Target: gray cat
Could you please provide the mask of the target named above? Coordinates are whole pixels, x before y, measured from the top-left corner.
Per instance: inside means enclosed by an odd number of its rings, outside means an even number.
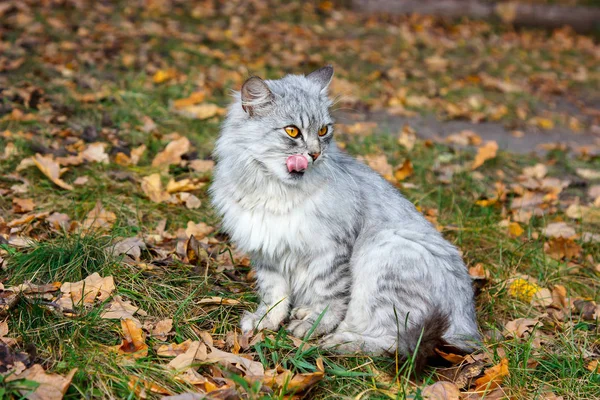
[[[214,205],[223,218],[223,227],[240,249],[250,254],[256,273],[261,303],[255,312],[245,314],[240,321],[242,331],[265,328],[275,330],[288,318],[287,329],[296,337],[303,337],[322,316],[313,334],[322,336],[321,345],[345,352],[364,352],[374,354],[397,351],[406,356],[417,353],[417,364],[422,365],[436,347],[445,344],[468,352],[479,337],[474,308],[473,292],[469,275],[457,249],[443,238],[415,207],[377,173],[340,150],[333,139],[334,127],[327,90],[333,75],[333,67],[326,66],[306,76],[289,75],[279,80],[264,80],[253,76],[245,82],[230,107],[214,152],[217,163],[210,191]]]

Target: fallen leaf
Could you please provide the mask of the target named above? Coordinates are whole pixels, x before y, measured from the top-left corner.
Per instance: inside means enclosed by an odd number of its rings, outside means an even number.
[[[404,125],[402,129],[398,138],[398,143],[404,147],[410,152],[414,147],[416,142],[416,135],[414,130],[408,125]]]
[[[146,313],[137,306],[133,305],[131,301],[127,300],[123,300],[120,295],[115,295],[106,309],[100,314],[101,318],[108,319],[129,319],[133,320],[137,322],[137,319],[133,317],[136,313],[140,315],[146,315]]]
[[[207,362],[216,362],[227,367],[234,366],[242,370],[248,379],[257,379],[261,380],[264,376],[264,366],[259,362],[250,360],[235,354],[225,352],[211,346],[211,350],[206,359]]]
[[[139,323],[132,319],[121,319],[121,325],[123,336],[122,344],[109,347],[109,350],[114,351],[120,354],[136,359],[146,357],[148,353],[148,347],[145,341],[145,335]]]
[[[586,368],[591,372],[598,374],[599,370],[599,360],[592,360],[587,364]]]
[[[541,179],[545,177],[547,173],[547,167],[543,164],[539,163],[534,166],[529,167],[525,167],[523,170],[523,175],[524,175],[531,178],[537,179]]]
[[[204,100],[206,96],[205,92],[199,91],[201,92],[195,92],[191,94],[186,98],[178,99],[173,102],[173,107],[176,109],[181,109],[200,103]]]
[[[73,180],[73,185],[80,186],[82,186],[88,183],[89,179],[87,176],[83,176],[76,178],[74,182]]]
[[[197,159],[189,162],[189,164],[188,164],[190,168],[197,172],[201,172],[202,173],[212,171],[215,165],[214,161],[210,160],[205,160]]]
[[[198,240],[202,239],[214,231],[214,228],[210,226],[203,222],[195,223],[192,221],[188,221],[187,226],[185,232],[188,237],[194,236]]]
[[[542,231],[542,234],[550,238],[562,238],[567,239],[575,237],[576,233],[574,229],[564,222],[557,222],[548,224]]]
[[[179,164],[182,160],[181,156],[190,151],[191,144],[189,140],[185,137],[179,137],[181,138],[172,141],[167,145],[163,151],[157,154],[152,162],[152,166],[156,167],[158,166],[175,165]]]
[[[116,216],[113,212],[107,211],[103,208],[102,204],[99,200],[95,206],[87,215],[85,219],[82,224],[83,230],[102,229],[110,229],[116,220]]]
[[[172,392],[165,388],[155,383],[142,379],[138,377],[131,376],[128,383],[128,387],[135,392],[138,397],[137,398],[147,398],[145,391],[149,391],[153,393],[164,394],[169,396]]]
[[[204,186],[204,183],[200,182],[201,183],[194,183],[190,178],[186,178],[179,181],[176,181],[172,178],[167,185],[166,189],[168,193],[187,192],[191,191],[196,190]]]
[[[424,387],[421,392],[423,399],[430,400],[459,400],[461,397],[459,389],[455,383],[444,381],[440,381],[430,385]]]
[[[146,245],[142,238],[136,237],[132,237],[121,240],[109,249],[112,256],[117,256],[125,254],[128,255],[135,260],[138,261],[140,260],[142,250],[146,250]]]
[[[475,389],[476,391],[489,390],[498,387],[502,382],[504,378],[509,375],[508,358],[503,358],[500,363],[492,367],[485,370],[483,377],[479,378],[475,381],[476,388]]]
[[[105,151],[106,143],[97,142],[95,143],[91,143],[81,154],[84,160],[90,162],[97,162],[105,164],[109,164],[109,156]]]
[[[13,198],[12,202],[13,206],[13,211],[16,213],[26,213],[34,210],[35,204],[33,200],[29,198],[25,199]]]
[[[510,222],[508,225],[508,231],[511,237],[520,237],[524,232],[523,228],[522,228],[518,222]]]
[[[488,279],[489,277],[489,271],[487,271],[482,263],[478,263],[474,266],[469,268],[469,274],[472,278],[477,279]]]
[[[60,178],[61,172],[60,165],[49,156],[43,156],[37,153],[32,159],[34,163],[42,173],[48,177],[51,181],[61,188],[69,190],[73,190],[73,186],[69,185]]]
[[[414,171],[413,166],[410,160],[406,159],[402,165],[394,171],[394,176],[398,181],[402,181],[412,175]]]
[[[96,272],[82,280],[74,283],[66,282],[61,286],[62,297],[56,302],[61,306],[66,308],[73,309],[77,304],[90,305],[94,303],[96,299],[103,301],[109,297],[115,289],[114,280],[112,276],[102,277]]]
[[[552,238],[545,243],[544,244],[544,252],[554,259],[559,260],[564,259],[562,258],[570,259],[579,257],[583,249],[575,242],[571,239],[566,239],[562,237],[558,237],[556,238]]]
[[[483,165],[485,161],[495,158],[498,149],[498,145],[496,141],[489,141],[482,146],[478,148],[477,154],[470,169],[474,170],[478,168]]]
[[[65,376],[47,373],[40,364],[35,364],[19,374],[10,375],[4,379],[8,382],[23,379],[35,382],[39,385],[32,393],[29,389],[23,389],[19,391],[30,400],[61,400],[67,391],[71,383],[73,377],[78,369],[73,369]]]
[[[373,154],[364,156],[364,159],[370,167],[381,175],[387,180],[393,180],[393,168],[388,162],[386,155],[382,154],[376,155]]]
[[[165,82],[174,78],[177,77],[177,70],[173,68],[163,70],[159,70],[154,74],[152,79],[154,83],[160,84],[161,83]]]
[[[546,288],[541,288],[533,294],[531,301],[531,305],[541,307],[547,307],[551,305],[553,300],[552,294],[550,290]]]
[[[505,335],[510,336],[508,337],[523,338],[528,337],[532,332],[536,325],[543,326],[538,319],[518,318],[520,319],[512,320],[505,324]]]
[[[585,179],[592,180],[596,180],[600,179],[600,170],[587,169],[583,168],[577,168],[576,170],[576,174],[581,177]]]
[[[600,208],[596,207],[592,207],[584,206],[577,204],[572,204],[566,209],[565,213],[569,218],[581,220],[585,221],[587,223],[597,224],[600,223]]]
[[[217,116],[225,115],[226,109],[220,107],[215,104],[211,103],[205,103],[203,104],[191,105],[181,108],[174,110],[179,114],[189,118],[192,118],[202,120],[208,119]]]
[[[169,362],[168,367],[182,372],[186,369],[191,367],[195,361],[205,361],[207,358],[207,352],[206,345],[199,341],[194,341],[189,344],[187,349],[184,353],[177,355],[174,359]]]
[[[163,341],[167,341],[168,335],[171,331],[173,327],[173,320],[169,318],[159,321],[153,328],[151,333],[153,337]]]
[[[147,195],[150,200],[156,203],[160,203],[168,200],[170,197],[169,193],[163,190],[160,174],[156,173],[142,178],[141,188],[143,192]]]
[[[192,343],[192,339],[188,339],[180,344],[172,343],[164,345],[160,345],[157,350],[157,355],[164,357],[175,357],[188,351]]]
[[[241,304],[240,301],[233,299],[224,298],[216,296],[212,296],[214,297],[204,298],[199,301],[199,304],[212,305],[237,305]]]

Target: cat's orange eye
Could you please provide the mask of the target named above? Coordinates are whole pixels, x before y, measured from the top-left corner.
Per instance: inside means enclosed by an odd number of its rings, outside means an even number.
[[[324,127],[320,128],[319,133],[318,131],[319,136],[323,136],[327,134],[328,130],[328,127],[326,126],[322,126]]]
[[[294,126],[288,126],[283,129],[286,131],[286,132],[290,137],[295,138],[299,135],[300,132],[298,128]]]

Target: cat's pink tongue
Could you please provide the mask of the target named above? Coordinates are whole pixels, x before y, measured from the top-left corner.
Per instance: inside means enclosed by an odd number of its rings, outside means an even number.
[[[293,155],[288,157],[286,161],[286,164],[289,172],[296,171],[301,172],[307,169],[308,165],[308,161],[306,157],[302,155],[298,154],[297,155]]]

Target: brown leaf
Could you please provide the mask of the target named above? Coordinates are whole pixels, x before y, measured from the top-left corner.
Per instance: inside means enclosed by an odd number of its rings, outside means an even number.
[[[116,216],[113,212],[107,211],[103,208],[102,204],[99,200],[95,206],[87,215],[83,222],[82,226],[84,230],[99,229],[110,229],[116,220]]]
[[[569,239],[575,237],[576,235],[574,228],[570,227],[567,223],[563,222],[557,222],[548,224],[542,231],[542,234],[550,238],[560,238]]]
[[[121,326],[124,337],[121,344],[119,345],[109,347],[109,350],[114,351],[120,354],[136,359],[146,357],[148,353],[148,347],[145,341],[145,335],[139,323],[138,322],[128,318],[121,320]]]
[[[509,375],[508,358],[503,358],[500,363],[492,367],[485,370],[483,377],[479,378],[475,381],[476,386],[475,390],[478,391],[494,389],[500,385],[505,377]]]
[[[578,168],[576,170],[577,175],[585,179],[592,180],[596,180],[600,179],[600,171],[592,169]]]
[[[237,305],[241,304],[240,301],[233,299],[224,298],[216,296],[212,296],[214,297],[204,298],[199,301],[199,304],[212,305]]]
[[[142,379],[138,377],[131,376],[128,383],[128,387],[135,392],[138,397],[143,399],[147,397],[146,392],[147,391],[160,394],[169,395],[173,393],[165,388],[155,383]]]
[[[568,259],[575,258],[579,257],[583,249],[575,242],[571,239],[566,239],[562,237],[558,237],[556,238],[552,238],[544,244],[544,252],[554,259],[560,260],[564,258]]]
[[[21,390],[21,393],[31,400],[60,400],[62,399],[71,383],[73,377],[77,370],[78,369],[73,369],[65,376],[47,373],[40,364],[35,364],[19,374],[10,375],[6,378],[7,382],[15,380],[24,379],[38,383],[40,385],[32,392],[28,389]]]
[[[188,221],[187,227],[185,230],[185,232],[188,237],[195,236],[195,238],[199,240],[205,238],[206,236],[214,231],[213,227],[209,226],[203,222],[195,223],[192,221]]]
[[[537,319],[520,318],[506,323],[505,328],[505,334],[510,337],[523,338],[527,337],[531,334],[533,330],[536,325],[541,326],[544,325]]]
[[[205,265],[209,262],[209,255],[207,251],[207,247],[196,239],[192,234],[186,244],[186,254],[189,263],[196,266]]]
[[[260,362],[248,360],[248,359],[234,354],[225,352],[211,346],[211,350],[206,359],[207,362],[216,362],[226,367],[233,366],[243,371],[248,378],[255,379],[263,379],[264,375],[264,367]]]
[[[151,333],[153,337],[163,341],[166,341],[173,327],[173,320],[169,318],[159,321],[153,328]]]
[[[109,297],[115,289],[114,280],[112,276],[102,277],[96,272],[82,280],[74,283],[68,282],[63,283],[61,288],[62,296],[57,302],[60,306],[71,309],[76,305],[80,305],[81,301],[84,305],[90,305],[94,303],[96,299],[103,301]]]
[[[400,134],[398,138],[398,143],[404,147],[409,151],[413,149],[416,142],[416,135],[414,130],[408,125],[404,125]]]
[[[13,198],[12,202],[13,206],[13,211],[16,213],[26,213],[34,210],[35,204],[33,200],[29,198],[25,199]]]
[[[32,159],[34,163],[42,173],[48,177],[53,183],[62,188],[69,190],[73,190],[73,186],[68,184],[61,179],[60,180],[61,170],[59,164],[50,157],[52,156],[43,156],[37,153]]]
[[[163,190],[160,174],[156,173],[142,178],[141,188],[146,195],[150,198],[150,200],[156,203],[160,203],[169,200],[171,196],[167,192]]]
[[[81,154],[84,160],[88,162],[96,162],[105,164],[109,164],[109,156],[105,151],[106,143],[96,142],[97,143],[92,143],[88,145],[88,146]]]
[[[205,92],[199,91],[201,92],[196,92],[192,93],[186,98],[178,99],[173,102],[173,107],[176,109],[181,109],[200,103],[204,100],[206,96]]]
[[[197,159],[189,162],[189,167],[193,170],[201,173],[208,172],[213,170],[215,164],[214,161],[210,160],[203,160]]]
[[[157,167],[155,166],[177,165],[182,161],[181,156],[190,151],[191,144],[189,140],[185,137],[181,137],[177,139],[170,142],[163,151],[157,154],[152,162],[152,166]]]
[[[226,109],[220,107],[215,104],[209,103],[203,103],[205,104],[192,105],[182,108],[174,110],[179,114],[189,118],[192,118],[201,120],[205,120],[217,116],[225,115]]]
[[[406,159],[402,165],[394,171],[394,176],[398,181],[402,181],[412,175],[414,171],[413,166],[410,160]]]
[[[421,393],[422,397],[427,400],[458,400],[461,398],[459,389],[454,383],[445,381],[440,381],[431,385],[424,387]]]
[[[482,146],[478,148],[477,154],[470,169],[474,170],[478,168],[483,165],[485,161],[495,158],[498,149],[498,145],[496,141],[489,141]]]
[[[191,367],[195,361],[205,361],[207,358],[207,352],[206,345],[199,341],[194,341],[189,344],[188,349],[184,353],[177,355],[174,359],[169,362],[168,367],[182,372],[186,369]]]
[[[182,354],[186,353],[192,344],[192,339],[188,339],[180,344],[173,343],[159,346],[157,350],[157,355],[163,357],[175,357]]]
[[[373,154],[369,155],[365,155],[364,159],[370,167],[381,175],[387,180],[393,180],[393,171],[392,167],[388,162],[387,158],[385,154]]]
[[[138,321],[133,317],[136,313],[140,315],[146,315],[145,311],[141,310],[140,307],[133,305],[131,301],[127,300],[123,300],[121,296],[117,295],[113,297],[113,298],[106,309],[101,315],[101,318],[108,319],[130,319]]]

